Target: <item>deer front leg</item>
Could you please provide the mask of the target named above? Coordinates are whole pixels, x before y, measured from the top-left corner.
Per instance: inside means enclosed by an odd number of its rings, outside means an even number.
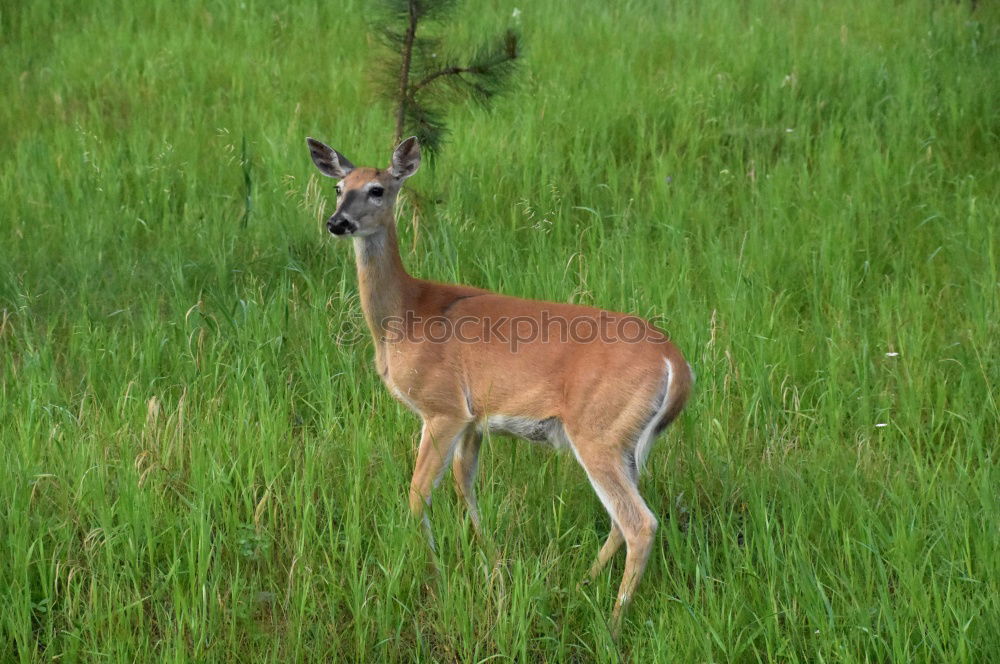
[[[425,418],[414,471],[410,486],[409,503],[411,512],[415,518],[421,519],[431,549],[435,551],[435,545],[428,518],[425,511],[431,500],[431,492],[440,480],[450,461],[458,444],[465,435],[470,424],[466,421],[440,417]]]

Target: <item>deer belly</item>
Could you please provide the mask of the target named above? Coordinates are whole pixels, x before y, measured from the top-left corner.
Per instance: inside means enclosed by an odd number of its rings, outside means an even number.
[[[492,434],[508,435],[534,442],[546,442],[556,447],[563,447],[565,438],[561,421],[556,417],[541,419],[500,415],[491,415],[486,418],[486,429]]]

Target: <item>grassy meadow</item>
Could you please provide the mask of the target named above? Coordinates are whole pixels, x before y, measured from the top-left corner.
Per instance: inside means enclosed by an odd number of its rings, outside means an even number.
[[[430,511],[443,572],[429,579],[422,535],[407,513],[407,490],[420,423],[380,385],[360,316],[352,249],[322,228],[333,203],[332,182],[316,173],[303,141],[308,134],[331,144],[357,164],[385,165],[391,151],[392,110],[373,99],[370,75],[378,51],[362,1],[10,0],[0,3],[0,607],[0,662],[1000,662],[1000,76],[1000,12],[993,3],[850,1],[492,2],[472,5],[449,32],[460,45],[516,21],[524,37],[524,57],[515,88],[489,111],[471,105],[454,110],[448,145],[409,182],[424,204],[404,200],[399,214],[404,261],[417,276],[661,317],[699,376],[686,414],[654,446],[641,489],[660,521],[656,548],[617,645],[606,624],[624,563],[622,553],[594,584],[577,589],[607,532],[608,518],[572,456],[496,436],[485,443],[478,484],[486,541],[477,542],[447,476]]]

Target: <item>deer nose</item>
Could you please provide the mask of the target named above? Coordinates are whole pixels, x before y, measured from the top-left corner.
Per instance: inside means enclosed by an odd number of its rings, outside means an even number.
[[[345,215],[336,214],[328,220],[327,225],[328,230],[333,234],[339,236],[355,232],[358,226]]]

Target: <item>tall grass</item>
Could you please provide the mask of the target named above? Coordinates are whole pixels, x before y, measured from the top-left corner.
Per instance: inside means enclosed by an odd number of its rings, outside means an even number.
[[[520,3],[526,58],[517,89],[489,113],[470,107],[455,114],[449,147],[411,182],[425,204],[400,210],[405,262],[415,275],[668,318],[668,328],[699,374],[698,390],[683,418],[653,449],[642,489],[661,520],[658,545],[618,646],[606,630],[622,559],[595,583],[578,590],[609,523],[573,458],[497,437],[486,446],[478,485],[487,541],[475,541],[454,493],[442,485],[431,511],[443,572],[429,579],[421,535],[408,516],[405,497],[419,423],[379,385],[361,329],[351,249],[322,232],[333,194],[314,172],[302,138],[320,137],[363,165],[388,162],[391,113],[371,100],[367,77],[373,55],[361,2],[38,2],[4,3],[0,19],[0,501],[0,661],[592,661],[983,662],[1000,660],[1000,471],[998,465],[1000,126],[1000,16],[990,3],[934,2],[637,2]],[[516,2],[493,2],[469,11],[458,41],[508,23]]]

